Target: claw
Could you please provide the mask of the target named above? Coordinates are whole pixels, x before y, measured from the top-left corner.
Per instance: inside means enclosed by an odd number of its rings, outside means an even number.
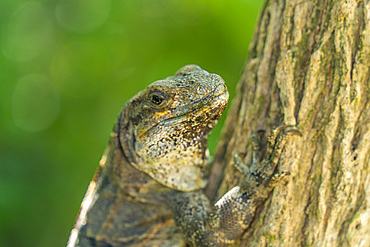
[[[291,174],[289,173],[291,172],[281,172],[279,173],[275,173],[271,179],[268,185],[269,186],[273,188],[274,187],[285,177]]]
[[[274,151],[279,150],[281,153],[280,149],[284,148],[286,142],[288,141],[289,137],[296,135],[301,136],[303,135],[298,131],[299,130],[293,129],[286,131],[278,140],[277,138],[280,132],[283,131],[288,128],[292,128],[295,126],[289,125],[281,125],[271,131],[268,137],[268,145],[266,155],[266,157],[273,155],[273,153],[277,153]]]
[[[258,130],[256,133],[256,134],[261,136],[262,135],[263,136],[266,132],[266,131],[261,129],[262,130]]]
[[[276,139],[276,137],[280,132],[281,131],[290,127],[295,127],[291,125],[281,125],[272,130],[271,131],[269,135],[269,140],[270,138],[272,139]]]
[[[280,137],[275,139],[274,141],[274,145],[273,146],[271,142],[268,143],[270,144],[268,148],[268,155],[270,156],[269,160],[270,163],[277,164],[278,161],[284,148],[286,143],[290,138],[291,137],[296,135],[301,136],[302,136],[300,132],[298,130],[292,129],[291,130],[284,132]],[[289,127],[283,126],[279,126],[285,128],[281,128],[281,131]],[[265,157],[268,158],[268,157],[269,156]]]
[[[296,135],[302,137],[302,136],[301,132],[295,129],[294,129],[287,131],[287,135],[288,134],[291,136]]]
[[[245,165],[243,161],[245,156],[245,154],[240,153],[236,153],[234,156],[234,167],[244,175],[248,174],[249,172],[249,168]]]
[[[268,137],[268,140],[270,144],[273,141],[275,141],[279,133],[284,130],[288,128],[292,128],[295,126],[291,125],[281,125],[276,128],[272,130],[271,131]]]

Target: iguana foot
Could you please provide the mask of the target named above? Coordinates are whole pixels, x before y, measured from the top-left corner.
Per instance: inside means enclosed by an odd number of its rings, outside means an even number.
[[[261,162],[261,157],[264,143],[263,138],[264,131],[258,131],[253,136],[253,147],[252,164],[249,166],[245,165],[243,161],[245,155],[238,153],[234,155],[235,167],[243,174],[247,177],[247,183],[250,186],[254,184],[257,185],[263,183],[273,188],[282,178],[290,174],[287,172],[277,172],[276,169],[283,150],[288,140],[293,136],[301,136],[300,132],[290,125],[281,125],[271,131],[267,139],[267,148],[264,154],[264,158]]]

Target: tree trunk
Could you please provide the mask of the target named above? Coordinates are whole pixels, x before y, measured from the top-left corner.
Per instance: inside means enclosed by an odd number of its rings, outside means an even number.
[[[370,175],[369,171],[370,145],[370,88],[369,84],[370,66],[370,1],[338,0],[339,1],[317,0],[306,1],[298,0],[267,0],[262,10],[254,36],[249,49],[249,56],[238,86],[238,92],[230,107],[229,114],[215,157],[211,183],[207,191],[209,195],[218,197],[237,184],[241,175],[233,166],[233,155],[237,152],[247,152],[245,163],[251,163],[251,136],[253,132],[262,129],[269,131],[274,127],[283,124],[296,125],[302,134],[301,138],[296,137],[289,141],[282,156],[279,169],[292,174],[276,187],[270,197],[259,209],[250,227],[235,246],[370,246]]]

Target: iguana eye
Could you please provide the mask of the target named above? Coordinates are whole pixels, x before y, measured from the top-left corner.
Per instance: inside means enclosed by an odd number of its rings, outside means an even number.
[[[154,104],[159,105],[161,104],[162,100],[160,96],[156,95],[152,95],[151,99]]]
[[[158,106],[162,105],[164,101],[164,97],[161,94],[157,93],[154,93],[150,94],[150,102],[155,105]]]

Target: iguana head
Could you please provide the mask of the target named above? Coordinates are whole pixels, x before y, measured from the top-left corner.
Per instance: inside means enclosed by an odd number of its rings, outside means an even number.
[[[177,71],[175,75],[155,82],[132,98],[125,106],[120,121],[121,129],[119,135],[121,144],[130,147],[123,147],[124,151],[131,152],[131,164],[138,169],[146,173],[159,182],[169,187],[183,191],[194,190],[205,187],[207,183],[207,160],[206,155],[208,135],[227,106],[229,95],[223,79],[218,75],[209,73],[196,65],[187,65]]]

